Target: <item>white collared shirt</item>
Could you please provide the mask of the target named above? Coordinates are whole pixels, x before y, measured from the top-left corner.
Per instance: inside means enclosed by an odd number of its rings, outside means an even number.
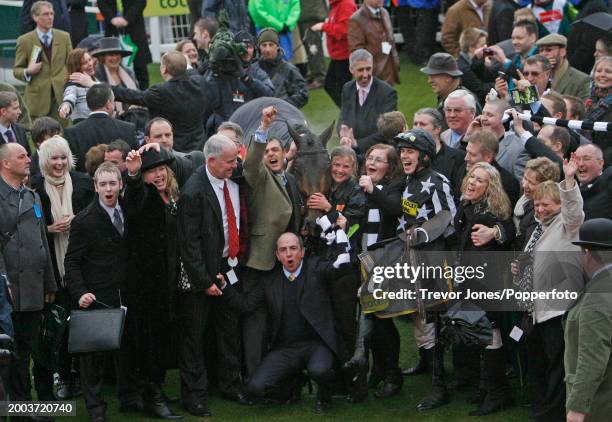
[[[469,0],[470,4],[472,5],[479,17],[482,23],[483,22],[484,24],[484,7],[486,3],[485,2],[482,6],[478,6],[474,1],[475,0]]]
[[[364,105],[367,98],[368,96],[373,83],[374,76],[372,74],[372,76],[369,83],[366,87],[361,87],[357,81],[355,81],[357,91],[358,99],[359,97],[359,91],[365,91],[364,101]]]
[[[105,204],[104,203],[100,197],[99,199],[99,203],[104,210],[106,211],[110,218],[112,223],[114,216],[114,212],[116,208],[119,212],[119,214],[123,224],[125,225],[125,221],[123,213],[118,201],[117,202],[115,206],[116,207],[109,207]]]
[[[283,266],[283,271],[285,276],[289,279],[289,278],[292,274],[297,278],[301,273],[302,268],[303,264],[303,259],[300,263],[299,267],[297,268],[295,272],[291,272],[289,271]]]
[[[44,42],[43,37],[45,35],[47,35],[49,38],[48,42],[50,46],[52,44],[53,36],[53,30],[51,29],[47,32],[46,33],[41,31],[37,28],[36,29],[37,36],[43,46],[44,46]]]
[[[237,228],[240,229],[240,201],[238,184],[229,179],[219,179],[211,174],[207,165],[206,168],[206,174],[212,186],[219,203],[221,209],[222,215],[224,238],[224,246],[222,254],[222,257],[228,257],[229,241],[229,230],[226,206],[223,190],[224,182],[227,182],[227,184],[235,215]]]

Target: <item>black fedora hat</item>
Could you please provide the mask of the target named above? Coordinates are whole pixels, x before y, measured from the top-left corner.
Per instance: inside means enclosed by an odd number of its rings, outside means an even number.
[[[430,75],[443,74],[447,74],[451,76],[456,77],[463,75],[463,72],[459,70],[456,60],[450,54],[441,52],[434,54],[430,57],[426,66],[420,69],[420,71],[426,74]]]
[[[155,149],[150,149],[142,153],[141,156],[142,161],[141,172],[144,172],[153,168],[158,167],[163,165],[167,165],[174,161],[175,159],[170,153],[161,147],[159,152],[155,151]]]
[[[571,243],[579,246],[590,247],[597,249],[612,249],[612,220],[604,218],[597,218],[585,221],[580,228],[579,235],[579,240]]]
[[[123,49],[121,44],[119,38],[113,37],[107,37],[99,39],[99,48],[91,53],[93,56],[97,56],[105,54],[113,53],[117,53],[123,56],[130,56],[132,53],[132,51]]]

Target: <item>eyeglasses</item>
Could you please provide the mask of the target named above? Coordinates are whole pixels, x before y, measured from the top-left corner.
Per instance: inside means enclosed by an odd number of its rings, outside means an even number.
[[[381,164],[381,163],[385,164],[389,163],[388,162],[381,159],[377,157],[368,156],[365,161],[368,162],[372,162],[377,164]]]
[[[446,114],[458,114],[466,110],[468,108],[462,107],[458,107],[454,108],[445,108],[443,109]]]

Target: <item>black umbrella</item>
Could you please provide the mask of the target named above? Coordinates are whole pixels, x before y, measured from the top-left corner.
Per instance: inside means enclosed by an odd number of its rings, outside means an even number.
[[[583,25],[587,26],[589,31],[594,31],[598,38],[612,37],[612,16],[610,13],[602,12],[597,12],[575,21],[572,25]]]
[[[293,105],[281,99],[272,97],[263,97],[250,101],[237,109],[230,118],[230,121],[240,125],[244,133],[244,143],[248,143],[250,138],[261,124],[262,110],[266,107],[273,105],[277,110],[277,116],[270,128],[268,132],[268,136],[277,138],[281,140],[285,147],[292,139],[288,132],[286,124],[288,122],[294,127],[300,126],[301,127],[310,128],[303,113]]]

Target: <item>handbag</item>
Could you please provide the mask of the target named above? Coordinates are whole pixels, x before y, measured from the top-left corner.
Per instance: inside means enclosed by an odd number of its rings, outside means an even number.
[[[483,347],[490,345],[493,339],[492,326],[485,312],[477,306],[469,302],[457,302],[449,308],[448,312],[442,315],[442,322],[441,335],[448,340],[455,344],[473,345]]]
[[[69,353],[78,353],[101,352],[116,350],[120,349],[126,314],[126,308],[122,307],[118,308],[113,308],[99,301],[94,301],[108,308],[82,311],[80,310],[72,311],[69,320],[69,334],[68,349]]]
[[[62,351],[62,347],[64,343],[66,330],[68,325],[69,312],[58,304],[45,304],[41,316],[41,323],[38,337],[33,349],[33,359],[42,366],[51,371],[57,370],[61,357]]]

